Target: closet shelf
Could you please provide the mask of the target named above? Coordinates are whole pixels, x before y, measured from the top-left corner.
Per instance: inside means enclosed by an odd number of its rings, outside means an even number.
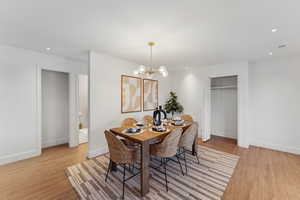
[[[211,90],[222,89],[237,89],[237,86],[235,85],[231,86],[227,86],[215,87],[211,87]]]

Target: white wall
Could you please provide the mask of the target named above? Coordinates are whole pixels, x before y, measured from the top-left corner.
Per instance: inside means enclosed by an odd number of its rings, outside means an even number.
[[[90,52],[90,121],[89,144],[89,157],[93,157],[102,153],[107,152],[107,148],[103,130],[120,126],[122,119],[128,117],[142,118],[145,114],[152,114],[152,112],[141,112],[126,114],[121,114],[120,92],[121,76],[123,74],[132,75],[133,70],[139,65],[117,58],[94,52]],[[170,90],[170,83],[168,78],[163,78],[159,80],[159,103],[163,105]]]
[[[88,75],[79,75],[79,110],[81,114],[81,122],[85,128],[88,127],[88,119],[89,115],[88,108],[89,107],[88,105],[89,101],[88,96],[88,83],[89,83],[88,79]]]
[[[179,70],[173,74],[172,79],[173,84],[172,85],[175,89],[179,97],[179,101],[183,104],[185,111],[183,112],[191,114],[200,125],[200,129],[199,134],[202,134],[202,138],[207,139],[207,135],[210,135],[211,131],[210,100],[210,78],[217,77],[236,75],[238,76],[238,120],[238,145],[244,147],[248,147],[249,143],[248,138],[248,62],[238,62],[236,63],[230,63],[211,66],[198,67],[194,67],[184,70]]]
[[[87,69],[86,64],[73,61],[61,57],[43,54],[28,50],[6,46],[0,46],[0,92],[1,98],[0,108],[1,112],[0,119],[0,165],[22,159],[38,155],[40,154],[40,143],[41,143],[39,122],[38,103],[38,90],[40,86],[38,83],[39,73],[38,67],[53,70],[81,74],[79,73],[87,74]]]
[[[284,59],[275,59],[267,61],[258,62],[255,64],[251,64],[249,68],[249,78],[250,82],[249,99],[250,122],[251,144],[284,151],[300,154],[300,130],[299,126],[300,116],[300,66],[300,58],[286,58]]]
[[[36,154],[37,136],[37,131],[36,122],[37,118],[36,114],[37,110],[36,105],[36,74],[34,68],[27,68],[22,65],[4,64],[0,64],[0,97],[1,101],[0,106],[1,113],[0,118],[0,165],[26,156],[29,157]]]
[[[278,150],[300,154],[300,136],[299,132],[300,106],[300,97],[299,93],[300,89],[300,80],[299,76],[300,72],[300,58],[283,58],[279,59],[272,59],[255,63],[249,64],[245,62],[224,64],[220,65],[195,68],[183,71],[177,71],[172,77],[172,81],[180,100],[183,104],[186,112],[191,113],[200,120],[202,125],[205,117],[203,116],[207,108],[205,96],[207,96],[206,86],[208,77],[215,77],[233,74],[238,75],[238,93],[242,93],[238,98],[238,102],[243,110],[238,109],[238,116],[239,124],[238,131],[242,136],[242,140],[239,145],[247,147],[249,144]],[[241,124],[240,120],[244,121]]]
[[[63,72],[58,72],[52,71],[42,70],[42,148],[68,143],[69,135],[69,81],[68,74]]]

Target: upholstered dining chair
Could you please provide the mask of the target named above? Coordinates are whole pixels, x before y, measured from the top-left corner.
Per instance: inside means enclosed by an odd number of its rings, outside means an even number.
[[[134,126],[137,122],[137,120],[133,118],[127,118],[122,121],[122,125],[120,126],[125,127],[129,127]]]
[[[180,128],[176,128],[178,129],[175,129],[163,139],[163,141],[157,144],[154,144],[150,145],[150,150],[151,156],[161,157],[161,164],[164,168],[164,172],[162,172],[165,176],[166,190],[168,191],[167,169],[167,162],[170,160],[179,163],[182,174],[184,175],[184,174],[179,158],[177,154],[178,144],[182,133],[182,129]],[[177,159],[177,161],[170,159],[175,156]],[[154,168],[158,170],[159,170],[160,166],[159,168]]]
[[[126,178],[126,173],[125,175],[126,169],[126,164],[133,165],[137,160],[137,149],[135,148],[130,148],[127,146],[111,132],[109,131],[105,131],[105,135],[108,145],[108,147],[110,155],[110,160],[108,168],[106,173],[105,182],[107,181],[108,175],[112,167],[112,162],[113,162],[117,165],[122,165],[123,167],[123,182],[122,180],[123,185],[122,190],[122,199],[124,199],[124,192],[125,182],[130,179],[139,174],[139,172],[130,176],[131,177]]]
[[[153,117],[149,115],[145,115],[143,119],[143,120],[149,124],[151,124],[153,121]]]
[[[133,118],[125,118],[122,122],[121,127],[127,128],[132,127],[134,127],[137,122],[137,120]],[[124,142],[125,142],[126,145],[136,146],[139,144],[132,142],[132,141],[125,138],[120,139]]]
[[[193,122],[193,119],[191,115],[184,114],[186,115],[182,115],[181,118],[182,120],[190,122]]]
[[[192,150],[194,143],[196,135],[198,131],[198,124],[197,122],[193,122],[190,127],[185,130],[180,139],[179,144],[179,151],[178,155],[179,155],[183,154],[183,158],[185,162],[186,173],[187,175],[187,169],[186,156],[186,152],[188,151],[192,151]],[[199,165],[200,164],[199,159],[196,151],[195,154],[195,155]]]

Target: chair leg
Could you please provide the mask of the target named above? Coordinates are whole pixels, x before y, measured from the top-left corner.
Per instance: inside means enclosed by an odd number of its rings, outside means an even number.
[[[122,183],[123,183],[122,195],[122,199],[124,199],[124,192],[125,186],[124,188],[125,184],[125,174],[126,168],[126,164],[124,164],[123,167],[123,179]]]
[[[166,167],[167,163],[166,158],[164,158],[164,172],[165,176],[166,188],[167,193],[168,191],[168,186],[167,173]]]
[[[176,157],[180,166],[181,171],[183,176],[184,176],[183,168],[182,167],[181,163],[177,154],[176,153]]]
[[[199,158],[198,159],[198,155],[199,154],[195,153],[196,158],[199,165],[200,165]]]
[[[185,163],[186,173],[187,175],[187,168],[186,157],[185,153],[186,153],[185,149],[183,149],[184,159]]]
[[[109,164],[106,175],[105,179],[105,183],[107,181],[109,170],[110,172],[111,165],[112,163],[110,159]]]

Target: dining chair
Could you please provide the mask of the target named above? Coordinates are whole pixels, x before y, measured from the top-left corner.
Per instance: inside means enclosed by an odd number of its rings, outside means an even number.
[[[130,127],[134,127],[137,122],[137,120],[133,118],[125,118],[122,122],[121,127],[129,128]],[[133,142],[132,141],[125,138],[120,139],[127,145],[136,146],[139,144]]]
[[[159,167],[153,168],[164,174],[165,177],[166,189],[168,192],[168,188],[167,169],[167,162],[169,161],[173,161],[179,163],[182,174],[184,175],[184,174],[181,163],[180,162],[179,157],[177,154],[178,145],[180,137],[182,133],[182,129],[180,128],[176,128],[178,129],[175,129],[163,139],[163,141],[157,144],[151,144],[150,147],[150,152],[152,156],[160,157],[161,159],[161,164]],[[164,168],[164,172],[160,171],[159,169],[162,165]],[[172,157],[176,156],[177,160],[178,161],[173,160]]]
[[[183,158],[185,163],[186,173],[187,175],[187,169],[186,156],[186,152],[189,151],[191,152],[194,144],[195,139],[197,135],[198,129],[198,124],[197,122],[193,122],[190,127],[185,130],[182,135],[179,141],[178,148],[179,146],[179,153],[176,155],[182,155],[183,153]],[[197,152],[195,152],[195,155],[198,162],[198,164],[200,164]]]
[[[188,122],[193,122],[193,119],[191,115],[190,115],[184,114],[186,115],[181,115],[181,119]]]
[[[106,130],[105,132],[105,136],[107,141],[110,157],[109,165],[106,173],[105,182],[107,181],[108,175],[112,167],[113,162],[117,165],[122,165],[123,167],[123,174],[122,185],[123,183],[122,192],[122,199],[124,199],[124,192],[125,182],[130,179],[139,174],[141,172],[138,172],[134,174],[127,178],[125,173],[126,171],[126,164],[133,165],[137,160],[137,149],[135,148],[130,148],[127,146],[111,132]]]
[[[143,119],[143,120],[149,124],[151,124],[153,121],[153,117],[149,115],[145,115]]]
[[[133,118],[127,118],[122,121],[122,125],[120,126],[125,127],[130,127],[134,126],[137,122],[137,120]]]

